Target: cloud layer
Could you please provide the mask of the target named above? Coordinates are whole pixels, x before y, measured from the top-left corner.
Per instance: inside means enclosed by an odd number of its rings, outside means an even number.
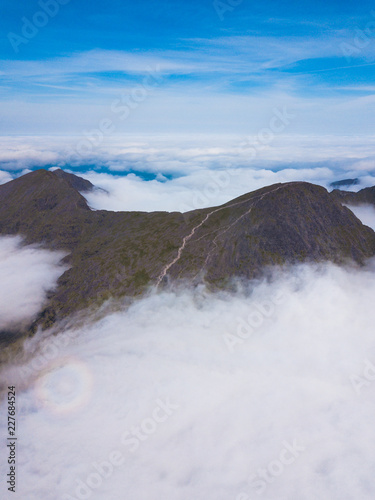
[[[25,321],[30,321],[40,310],[46,298],[47,292],[54,288],[58,277],[66,270],[59,263],[64,254],[57,252],[52,252],[32,246],[21,246],[22,241],[20,237],[0,237],[0,330],[14,327]]]
[[[195,499],[246,500],[260,497],[269,500],[358,498],[372,500],[375,493],[373,470],[375,347],[373,331],[375,280],[374,268],[346,270],[328,265],[320,267],[301,266],[279,275],[270,283],[263,282],[232,294],[210,294],[202,288],[152,294],[136,303],[127,311],[110,314],[94,325],[48,338],[34,338],[25,346],[33,356],[24,366],[6,369],[2,378],[21,388],[18,394],[18,468],[19,480],[17,498],[50,500],[52,491],[58,500],[90,498],[113,500],[126,496],[135,500],[170,498],[181,500]]]
[[[375,177],[373,147],[373,137],[324,137],[286,136],[271,130],[275,114],[264,121],[264,126],[253,135],[171,136],[141,136],[105,137],[101,140],[92,141],[87,137],[35,138],[0,138],[0,182],[6,182],[13,177],[37,168],[63,168],[87,178],[96,185],[105,189],[108,193],[97,191],[86,196],[90,204],[94,209],[151,211],[156,210],[183,211],[220,204],[258,188],[275,183],[299,180],[308,181],[328,187],[330,182],[346,178],[359,177],[360,183],[355,189],[375,185]],[[85,154],[77,154],[84,143]]]

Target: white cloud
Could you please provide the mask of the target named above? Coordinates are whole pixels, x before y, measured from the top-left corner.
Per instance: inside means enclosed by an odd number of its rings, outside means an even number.
[[[307,181],[329,187],[330,182],[349,177],[360,177],[358,189],[375,184],[372,154],[364,142],[346,138],[302,137],[287,137],[283,135],[264,145],[260,144],[257,136],[221,138],[213,137],[195,142],[176,138],[175,142],[146,139],[141,143],[124,146],[113,146],[111,153],[107,149],[107,158],[112,154],[112,159],[107,165],[115,176],[90,172],[83,175],[95,185],[104,188],[109,194],[98,191],[85,195],[89,203],[94,209],[154,211],[152,210],[184,211],[221,204],[243,194],[276,182]],[[145,181],[133,174],[121,178],[115,175],[130,170],[176,176],[170,180],[159,180]],[[258,153],[252,158],[255,145]]]
[[[348,207],[356,216],[356,217],[360,219],[362,223],[370,227],[375,231],[375,207],[372,205],[348,206]]]
[[[203,168],[183,177],[161,182],[157,180],[145,181],[133,174],[122,177],[116,177],[112,175],[88,173],[83,176],[97,186],[103,188],[106,192],[99,190],[84,194],[90,206],[94,209],[102,209],[114,211],[177,211],[184,212],[195,209],[219,205],[229,201],[243,194],[274,183],[296,180],[307,180],[317,183],[325,183],[325,179],[334,176],[329,169],[320,168],[312,169],[286,169],[276,172],[265,169],[247,169],[246,167],[238,168],[233,167],[225,170],[211,170],[207,168]]]
[[[0,185],[3,184],[4,184],[12,180],[12,177],[9,172],[0,170]]]
[[[372,465],[373,461],[375,370],[374,309],[375,275],[372,270],[345,270],[330,265],[322,267],[302,266],[280,276],[272,283],[258,283],[251,296],[243,290],[233,294],[210,294],[202,289],[156,293],[135,303],[129,310],[111,314],[92,326],[43,339],[33,338],[27,343],[34,354],[23,368],[5,370],[6,379],[18,386],[18,493],[13,497],[31,500],[49,500],[53,489],[55,497],[63,500],[89,497],[110,500],[126,496],[132,499],[218,500],[258,498],[253,479],[268,468],[264,497],[268,500],[357,498],[373,500],[375,492]],[[302,449],[280,469],[276,462],[288,443],[294,443]],[[107,466],[116,449],[123,458],[122,465]],[[228,333],[239,341],[231,353],[224,340]],[[2,479],[6,472],[5,447],[2,447],[0,465]],[[78,480],[87,484],[77,497]],[[169,414],[159,409],[161,403],[170,407]]]
[[[44,82],[57,77],[67,77],[75,74],[82,75],[112,71],[134,74],[143,74],[148,72],[150,68],[158,68],[166,75],[215,73],[250,74],[271,68],[278,68],[307,59],[344,57],[342,43],[353,44],[354,32],[341,30],[336,32],[331,31],[329,35],[309,37],[291,36],[280,37],[264,36],[226,36],[217,38],[201,39],[203,38],[181,40],[179,50],[173,50],[136,52],[97,49],[44,60],[0,60],[0,66],[3,76],[16,77],[42,78]],[[374,53],[373,44],[368,44],[365,51],[357,50],[353,55],[358,59],[370,60]]]
[[[341,84],[324,78],[324,72],[364,64],[374,56],[374,44],[368,44],[365,50],[356,50],[354,60],[343,67],[341,60],[343,56],[342,43],[351,44],[357,32],[331,30],[328,35],[310,37],[228,36],[213,39],[183,40],[179,41],[179,50],[139,52],[135,53],[98,49],[45,60],[0,60],[5,96],[1,104],[5,126],[3,133],[31,134],[36,133],[54,134],[79,133],[94,126],[110,112],[111,101],[124,95],[130,95],[135,86],[142,84],[145,75],[156,71],[161,78],[152,97],[132,112],[126,123],[117,124],[119,133],[135,132],[144,133],[157,131],[170,132],[247,132],[255,127],[261,127],[262,118],[276,105],[286,104],[300,115],[293,132],[311,133],[366,134],[371,126],[368,117],[375,106],[371,86],[364,84],[360,87]],[[306,60],[310,62],[309,69],[294,72],[285,71],[287,67]],[[325,63],[339,57],[337,64],[314,68],[312,61]],[[110,72],[116,72],[116,78],[107,78]]]
[[[294,89],[294,84],[286,83],[284,87],[266,88],[262,86],[246,91],[230,93],[208,87],[202,88],[195,85],[158,85],[143,101],[133,105],[126,119],[121,119],[119,114],[113,112],[112,104],[123,97],[131,99],[132,91],[141,85],[142,78],[129,89],[109,89],[98,92],[94,86],[85,90],[85,98],[47,93],[38,100],[33,99],[28,95],[8,96],[7,100],[1,103],[1,112],[8,127],[0,129],[0,133],[22,135],[43,134],[65,135],[70,134],[83,135],[98,127],[103,119],[112,120],[116,134],[147,134],[164,133],[239,134],[254,133],[267,126],[274,107],[287,106],[290,112],[295,114],[296,118],[288,130],[288,134],[366,135],[372,129],[371,116],[375,104],[373,95],[363,96],[327,93],[323,91],[318,95],[298,96]]]
[[[152,210],[182,211],[221,204],[247,192],[278,182],[298,180],[307,181],[329,187],[330,182],[348,178],[359,177],[360,183],[356,189],[374,185],[374,173],[373,136],[364,137],[296,136],[277,135],[268,142],[262,142],[258,134],[248,135],[214,135],[204,136],[162,135],[157,136],[137,135],[115,136],[92,148],[87,155],[79,156],[76,151],[77,145],[83,138],[71,137],[30,137],[0,138],[0,160],[2,167],[17,176],[34,166],[52,168],[61,167],[89,179],[95,185],[105,189],[110,193],[96,192],[86,195],[91,206],[97,209],[154,211]],[[149,181],[142,180],[142,175],[153,175],[156,179]],[[95,172],[95,169],[106,170],[107,174]],[[4,174],[4,182],[9,179],[9,174]],[[133,170],[136,174],[125,175]]]
[[[64,255],[60,252],[52,252],[33,246],[21,246],[22,241],[20,237],[0,237],[0,329],[5,329],[15,327],[26,321],[30,321],[40,310],[46,299],[47,292],[55,287],[58,278],[67,268],[58,265]]]

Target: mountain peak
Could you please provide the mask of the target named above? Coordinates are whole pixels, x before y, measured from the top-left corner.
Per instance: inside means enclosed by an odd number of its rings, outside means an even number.
[[[87,204],[83,196],[79,194],[79,190],[83,191],[94,188],[90,182],[83,179],[72,174],[69,174],[61,170],[49,171],[42,169],[28,173],[12,181],[0,186],[0,194],[2,202],[14,205],[18,204],[22,206],[24,211],[28,204],[30,209],[33,204],[41,209],[55,209],[56,207],[67,210],[70,203],[73,207],[87,209]]]
[[[59,246],[57,240],[57,234],[62,234],[62,241],[69,240],[69,234],[79,229],[74,227],[79,225],[79,219],[90,210],[85,199],[73,185],[76,180],[59,173],[53,172],[40,169],[27,174],[0,186],[0,233],[11,234],[20,234],[24,236],[27,243],[45,243],[54,247]],[[63,236],[66,230],[66,237]]]
[[[62,169],[58,169],[51,172],[56,176],[66,181],[70,186],[78,191],[83,192],[88,192],[93,190],[94,186],[91,182],[80,177],[74,174],[66,172]]]

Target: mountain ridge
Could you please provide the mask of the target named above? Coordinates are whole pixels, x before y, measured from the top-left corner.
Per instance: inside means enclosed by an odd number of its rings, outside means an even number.
[[[331,192],[331,195],[335,197],[339,201],[346,204],[356,206],[363,204],[370,204],[375,205],[375,186],[371,187],[365,188],[357,192],[352,192],[336,189]]]
[[[103,210],[91,211],[83,195],[74,186],[82,185],[77,176],[38,170],[0,186],[0,235],[22,235],[25,244],[38,243],[49,249],[67,251],[64,261],[70,268],[59,278],[57,289],[50,294],[47,304],[34,323],[33,330],[39,326],[47,328],[59,320],[90,306],[98,306],[110,298],[135,297],[142,294],[149,286],[163,286],[165,282],[183,280],[189,283],[203,282],[215,288],[226,286],[233,277],[250,279],[261,276],[265,269],[272,266],[305,262],[333,261],[340,264],[351,261],[361,265],[375,253],[375,232],[361,223],[349,209],[341,205],[341,201],[322,187],[303,182],[293,182],[268,186],[246,194],[220,206],[190,211],[184,214],[177,212],[111,212]]]

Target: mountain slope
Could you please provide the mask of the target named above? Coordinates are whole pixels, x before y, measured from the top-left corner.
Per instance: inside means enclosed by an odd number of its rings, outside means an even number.
[[[192,211],[185,214],[160,212],[125,212],[91,211],[82,195],[75,188],[80,182],[57,172],[39,170],[0,186],[0,234],[22,234],[26,243],[39,243],[48,248],[66,250],[68,254],[65,260],[71,267],[60,279],[57,288],[36,323],[48,328],[54,321],[91,305],[98,305],[110,297],[133,297],[142,292],[148,284],[160,285],[169,280],[181,279],[195,281],[203,278],[213,286],[223,286],[234,276],[252,278],[261,274],[266,266],[306,261],[331,261],[342,263],[349,259],[361,264],[369,257],[375,255],[375,233],[359,221],[350,210],[346,208],[323,188],[307,183],[295,182],[270,186],[245,195],[219,207]]]
[[[375,186],[373,187],[365,188],[356,193],[354,192],[343,191],[336,189],[330,194],[342,203],[345,203],[351,205],[371,204],[375,205]]]
[[[178,264],[179,268],[170,272],[174,276],[184,276],[188,258],[195,259],[195,268],[204,265],[209,281],[221,280],[227,276],[239,275],[251,278],[266,265],[279,264],[309,260],[314,261],[328,260],[341,263],[348,258],[360,263],[374,252],[374,234],[362,225],[350,210],[331,200],[330,196],[324,188],[306,183],[296,182],[267,187],[231,202],[212,214],[210,222],[200,229],[200,236],[206,241],[208,250],[199,242],[184,251],[184,256]]]
[[[78,191],[83,192],[89,192],[94,190],[94,185],[89,181],[73,174],[68,173],[60,169],[54,171],[55,175],[62,179],[66,180],[71,187]]]

